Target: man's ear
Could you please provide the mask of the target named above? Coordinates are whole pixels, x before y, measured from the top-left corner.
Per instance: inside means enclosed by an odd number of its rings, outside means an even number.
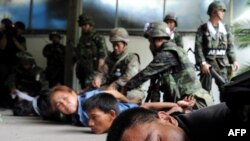
[[[167,113],[163,111],[159,111],[157,114],[157,117],[160,121],[161,122],[164,124],[170,124],[174,126],[178,126],[178,121]]]
[[[117,114],[115,110],[111,110],[110,109],[109,114],[112,119],[112,120],[116,118]]]

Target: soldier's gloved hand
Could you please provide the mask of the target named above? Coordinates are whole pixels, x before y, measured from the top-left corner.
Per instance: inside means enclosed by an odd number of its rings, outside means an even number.
[[[210,64],[204,63],[200,65],[201,71],[202,73],[206,74],[210,73],[209,68],[212,66]]]

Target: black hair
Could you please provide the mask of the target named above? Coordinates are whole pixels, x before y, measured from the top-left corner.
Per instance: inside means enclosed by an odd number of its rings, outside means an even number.
[[[118,107],[118,103],[115,97],[112,95],[105,93],[101,93],[97,95],[95,95],[86,100],[83,105],[83,108],[87,113],[91,111],[92,109],[97,108],[99,109],[105,113],[107,113],[111,111],[112,110],[114,110],[118,116],[119,111]]]
[[[149,123],[155,120],[156,118],[157,112],[155,111],[142,108],[133,108],[124,111],[117,116],[113,122],[110,128],[107,136],[106,141],[120,141],[123,134],[125,130],[129,128],[134,125],[149,122]]]
[[[13,27],[12,26],[13,22],[8,18],[4,18],[1,20],[1,24],[5,25],[5,28],[9,29]]]
[[[39,113],[36,113],[36,111],[34,109],[32,101],[29,101],[22,99],[16,97],[13,108],[13,114],[16,116],[25,116],[36,115],[41,117],[41,118],[45,120],[58,121],[63,121],[61,113],[53,110],[51,105],[49,97],[51,93],[51,90],[44,90],[39,92],[36,94],[40,97],[37,98],[37,105],[36,105],[38,109],[37,109]]]
[[[40,92],[39,97],[37,101],[37,106],[39,109],[40,117],[45,120],[59,121],[61,120],[60,113],[61,112],[55,111],[53,110],[50,102],[50,97],[49,97],[51,93],[51,90],[45,90]]]
[[[24,100],[20,100],[16,98],[14,101],[13,107],[12,111],[13,109],[13,114],[16,116],[25,116],[36,115],[32,105],[32,102],[30,101]]]
[[[26,29],[24,28],[26,28],[24,23],[22,21],[19,21],[15,22],[16,29],[17,28],[24,30]]]

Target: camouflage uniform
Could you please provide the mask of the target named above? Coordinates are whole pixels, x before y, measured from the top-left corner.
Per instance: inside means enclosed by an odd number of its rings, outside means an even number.
[[[105,61],[108,69],[106,77],[105,76],[106,81],[104,85],[108,85],[120,91],[121,91],[123,87],[127,82],[128,81],[140,71],[140,66],[139,55],[135,53],[128,52],[126,46],[126,48],[122,53],[118,55],[113,52],[109,54],[106,60]],[[110,37],[110,41],[113,42],[118,42],[120,41],[126,43],[124,44],[128,44],[129,39],[128,38],[129,36],[127,32],[124,28],[114,28],[111,32]],[[144,93],[139,89],[136,90],[132,92],[128,92],[127,95],[128,98],[141,98],[141,100],[144,96]]]
[[[45,71],[46,78],[49,82],[49,87],[51,88],[56,85],[59,84],[64,84],[64,64],[65,50],[65,46],[63,45],[59,42],[55,42],[46,45],[43,50],[43,55],[47,60],[47,65]],[[52,36],[58,36],[59,40],[61,39],[61,35],[60,34],[56,32],[53,32],[49,34],[50,41],[51,39],[52,41]]]
[[[6,83],[10,89],[16,88],[17,89],[21,91],[26,92],[31,96],[36,96],[39,92],[39,91],[48,89],[48,83],[45,77],[43,69],[37,66],[34,59],[31,54],[30,54],[26,52],[21,52],[17,55],[20,60],[19,64],[12,74],[11,74],[6,82]],[[23,67],[27,64],[30,64],[31,66],[31,67],[27,69],[27,68]]]
[[[233,42],[232,35],[227,26],[223,24],[219,24],[219,28],[215,28],[217,34],[213,34],[209,29],[209,22],[204,24],[203,24],[199,27],[196,35],[195,44],[195,55],[196,63],[199,67],[200,66],[204,63],[206,63],[210,64],[227,82],[228,78],[228,71],[229,67],[231,70],[230,64],[232,64],[236,59]],[[211,90],[212,78],[213,77],[209,74],[204,74],[201,72],[200,78],[203,88],[209,91]],[[208,15],[211,15],[212,12],[216,10],[222,9],[226,10],[226,8],[224,4],[218,1],[211,3],[208,9]],[[220,26],[226,27],[225,28],[225,32],[223,32],[219,31]],[[216,80],[215,81],[216,83],[219,87],[220,92],[221,90],[221,86],[222,84]]]
[[[98,70],[98,60],[101,58],[105,58],[107,54],[108,51],[104,37],[98,33],[95,29],[92,29],[92,31],[87,33],[82,33],[81,37],[80,37],[78,45],[76,49],[77,58],[78,58],[76,69],[76,75],[80,82],[82,88],[84,88],[88,86],[92,80],[92,78],[93,72]],[[78,19],[79,26],[83,25],[84,24],[89,24],[93,26],[94,24],[93,20],[89,17],[88,16],[83,14],[79,16],[79,21]]]
[[[195,73],[193,66],[189,60],[187,55],[185,51],[181,48],[176,47],[176,44],[172,42],[166,40],[161,47],[161,49],[157,51],[156,55],[155,55],[153,60],[145,69],[140,72],[129,81],[127,83],[125,87],[129,90],[135,88],[139,86],[144,82],[151,78],[155,78],[158,77],[160,81],[160,90],[165,94],[170,91],[166,87],[173,85],[168,83],[170,83],[174,80],[175,84],[180,96],[178,99],[182,99],[184,97],[188,95],[193,95],[196,99],[196,103],[195,108],[200,108],[208,106],[212,104],[212,99],[210,95],[202,88],[200,83]],[[161,22],[157,25],[159,26],[151,27],[151,38],[157,37],[158,38],[167,38],[167,34],[166,34],[164,29],[168,26],[162,22]],[[173,79],[169,82],[169,78]]]

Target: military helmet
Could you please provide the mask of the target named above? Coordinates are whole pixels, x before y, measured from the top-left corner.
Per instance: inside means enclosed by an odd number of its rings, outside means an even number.
[[[60,34],[61,33],[56,32],[58,31],[54,31],[49,34],[49,39],[52,40],[53,36],[56,36],[60,38],[61,39],[62,38]]]
[[[175,23],[176,28],[178,26],[177,19],[177,15],[176,17],[175,13],[169,13],[165,16],[164,21],[165,22],[167,23],[168,20],[173,20]]]
[[[83,14],[79,16],[78,19],[78,25],[81,26],[85,24],[87,24],[94,25],[94,21],[93,20],[90,16],[86,14]]]
[[[110,42],[122,41],[126,43],[130,42],[129,41],[129,35],[126,29],[124,28],[118,27],[113,29],[112,29],[110,33],[109,40],[110,38]]]
[[[35,60],[32,55],[28,52],[20,52],[16,54],[17,58],[20,60],[20,64],[29,64],[34,65],[35,63],[36,65]]]
[[[169,34],[168,34],[170,29],[169,28],[165,22],[150,22],[152,23],[148,23],[145,25],[144,32],[144,37],[147,38],[151,38],[162,37],[168,39],[170,38]]]
[[[215,1],[211,3],[208,8],[207,13],[207,14],[211,16],[214,11],[217,11],[222,9],[226,11],[226,7],[224,3],[220,1]]]

